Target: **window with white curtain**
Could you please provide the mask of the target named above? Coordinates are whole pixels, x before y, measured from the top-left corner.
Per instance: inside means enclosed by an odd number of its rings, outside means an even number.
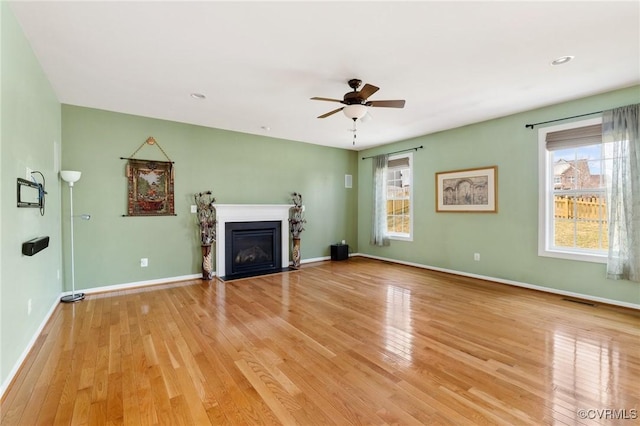
[[[413,157],[412,152],[389,156],[388,162],[386,188],[387,216],[387,234],[390,239],[408,240],[412,240],[413,220],[413,199],[412,176],[412,167]]]
[[[586,120],[539,129],[539,185],[540,189],[539,210],[539,255],[577,260],[606,263],[608,249],[608,231],[606,197],[606,182],[610,179],[611,163],[611,154],[602,140],[602,118]]]

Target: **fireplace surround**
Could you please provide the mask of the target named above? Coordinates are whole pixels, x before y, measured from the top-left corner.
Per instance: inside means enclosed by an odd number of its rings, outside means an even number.
[[[279,262],[275,263],[270,271],[263,273],[269,273],[289,269],[289,237],[288,226],[289,212],[293,205],[283,204],[216,204],[216,264],[216,275],[223,280],[239,278],[246,274],[257,275],[262,273],[253,271],[241,270],[240,274],[229,269],[229,262],[235,260],[239,253],[234,254],[227,244],[227,239],[233,236],[233,232],[228,232],[228,223],[231,229],[242,227],[242,223],[257,222],[279,222],[279,235],[274,236],[275,239],[279,238],[278,244],[280,253]],[[242,256],[261,256],[259,243],[256,250],[252,245],[241,249],[247,251]],[[249,229],[257,229],[254,225]],[[256,263],[269,263],[269,261],[261,262]]]

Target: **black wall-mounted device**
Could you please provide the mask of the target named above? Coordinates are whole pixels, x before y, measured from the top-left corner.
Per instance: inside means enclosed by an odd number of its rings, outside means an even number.
[[[21,178],[17,178],[17,207],[28,207],[39,208],[41,216],[44,216],[45,210],[45,196],[47,193],[45,190],[45,179],[43,174],[39,171],[31,171],[33,182]],[[40,175],[43,183],[38,183],[33,176],[35,174]]]
[[[43,197],[42,196],[42,186],[37,183],[28,181],[21,178],[17,178],[17,207],[31,207],[38,208],[41,206]]]
[[[48,247],[49,243],[49,236],[44,236],[42,237],[38,237],[31,240],[27,241],[22,244],[22,254],[29,256],[32,256]]]

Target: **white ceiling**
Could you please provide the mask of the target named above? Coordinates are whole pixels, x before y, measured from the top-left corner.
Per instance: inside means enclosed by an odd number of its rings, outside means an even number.
[[[59,99],[63,103],[349,149],[361,149],[418,136],[640,83],[640,2],[447,1],[407,2],[242,2],[170,2],[20,1],[10,3]],[[320,120],[315,117],[342,105],[309,99],[315,96],[341,99],[353,77],[381,88],[369,100],[406,99],[405,109],[372,108],[370,119],[358,124],[357,145],[352,147],[352,122],[341,113]],[[563,66],[550,66],[552,59],[571,54],[576,58]],[[204,101],[189,97],[193,91],[207,95]]]

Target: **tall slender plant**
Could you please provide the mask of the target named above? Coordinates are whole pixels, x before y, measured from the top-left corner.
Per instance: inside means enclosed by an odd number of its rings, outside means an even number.
[[[299,238],[301,233],[301,232],[305,230],[304,225],[306,223],[306,219],[304,219],[304,212],[302,202],[302,194],[295,192],[292,195],[292,202],[295,206],[291,208],[291,217],[289,218],[290,230],[293,238]]]
[[[211,191],[207,191],[194,194],[194,198],[197,208],[197,218],[200,229],[200,233],[201,243],[203,246],[210,245],[216,241],[216,234],[215,227],[216,223],[215,214],[215,209],[214,204],[216,200]]]
[[[214,276],[213,272],[212,245],[216,240],[216,225],[217,221],[215,215],[215,208],[214,204],[216,200],[211,191],[195,193],[194,198],[197,208],[197,218],[200,230],[200,236],[203,260],[202,265],[202,279],[207,280],[211,280]]]
[[[296,269],[300,268],[301,261],[300,240],[300,235],[304,228],[306,221],[304,218],[304,213],[302,201],[302,195],[296,192],[291,194],[293,206],[290,210],[291,214],[289,220],[290,230],[292,237],[292,267]]]

